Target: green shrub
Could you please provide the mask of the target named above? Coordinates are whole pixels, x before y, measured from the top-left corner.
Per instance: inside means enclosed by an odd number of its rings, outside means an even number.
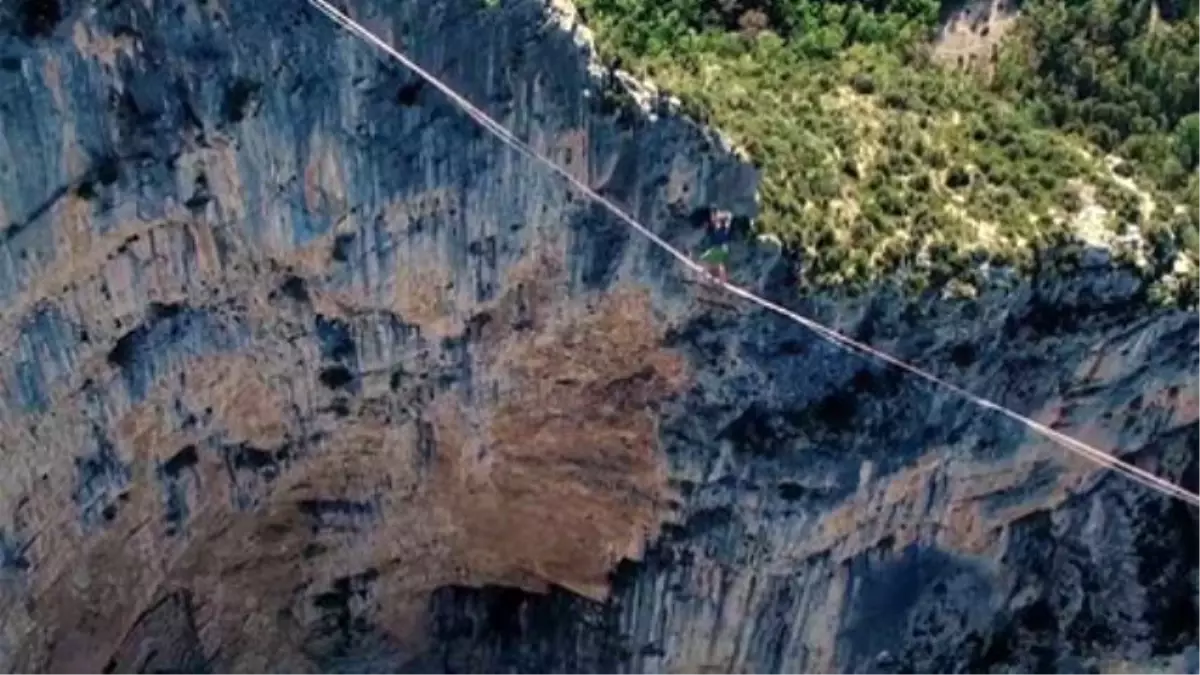
[[[875,91],[875,85],[874,80],[868,73],[859,73],[854,75],[851,82],[854,90],[858,93],[864,95],[872,95]]]
[[[969,173],[962,167],[955,166],[948,172],[945,183],[948,188],[956,190],[967,187],[971,184],[971,178]]]

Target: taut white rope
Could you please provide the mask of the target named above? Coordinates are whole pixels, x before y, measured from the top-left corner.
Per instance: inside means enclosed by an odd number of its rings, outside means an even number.
[[[874,348],[847,337],[819,323],[760,297],[745,289],[716,279],[685,254],[677,250],[610,201],[576,178],[569,172],[537,152],[448,86],[325,0],[307,0],[345,29],[390,55],[447,96],[472,118],[508,145],[530,159],[545,166],[562,177],[585,196],[602,205],[613,214],[692,270],[699,273],[730,293],[796,322],[843,349],[872,356],[963,397],[984,409],[995,411],[1054,441],[1068,450],[1105,467],[1115,470],[1138,483],[1164,494],[1200,506],[1200,496],[1127,462],[989,400],[976,395],[939,377]]]

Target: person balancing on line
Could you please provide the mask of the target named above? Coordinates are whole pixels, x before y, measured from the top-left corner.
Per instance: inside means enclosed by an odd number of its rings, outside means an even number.
[[[729,255],[729,245],[732,217],[729,211],[717,210],[712,213],[709,223],[711,245],[700,255],[699,260],[711,274],[713,274],[722,284],[728,280],[725,266]]]

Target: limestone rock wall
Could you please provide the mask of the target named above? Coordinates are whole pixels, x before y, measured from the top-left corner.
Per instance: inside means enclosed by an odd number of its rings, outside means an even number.
[[[478,129],[437,94],[299,1],[173,0],[12,0],[0,11],[0,459],[0,665],[9,670],[619,670],[624,671],[1065,668],[1174,657],[1196,639],[1196,514],[1080,462],[1007,422],[818,341],[797,327],[711,295],[635,234]],[[1195,314],[1145,312],[1134,278],[1098,268],[1032,282],[970,302],[800,299],[789,281],[790,263],[742,238],[733,266],[739,280],[1103,448],[1114,448],[1196,489],[1197,325]],[[716,206],[753,216],[755,173],[725,150],[719,138],[662,108],[651,113],[597,67],[570,7],[529,2],[356,0],[350,12],[682,248],[697,246],[704,209]]]

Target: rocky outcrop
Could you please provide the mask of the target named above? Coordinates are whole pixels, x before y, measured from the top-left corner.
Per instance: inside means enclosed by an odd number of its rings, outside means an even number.
[[[482,132],[438,95],[300,2],[18,0],[0,6],[0,288],[0,449],[0,661],[7,670],[136,671],[608,670],[612,671],[1070,669],[1174,657],[1196,641],[1196,513],[1075,459],[1011,423],[820,341],[796,326],[713,295],[618,222]],[[800,298],[790,280],[792,262],[742,236],[732,268],[740,281],[1060,429],[1197,488],[1197,317],[1144,310],[1137,278],[1100,267],[1010,284],[970,301]],[[696,247],[705,210],[716,205],[752,217],[755,174],[709,132],[622,88],[595,66],[571,9],[525,2],[361,0],[350,12],[685,250]]]

